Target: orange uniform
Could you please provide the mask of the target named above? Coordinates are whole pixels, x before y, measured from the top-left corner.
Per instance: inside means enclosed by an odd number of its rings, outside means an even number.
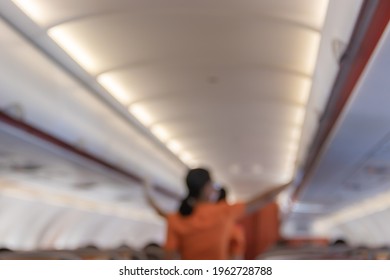
[[[242,257],[244,256],[246,244],[245,239],[245,234],[244,230],[241,225],[236,224],[233,228],[231,235],[231,237],[229,251],[230,256],[237,257]]]
[[[244,215],[245,209],[245,204],[241,203],[229,205],[225,202],[216,203],[201,203],[196,206],[192,214],[188,216],[182,216],[178,213],[168,215],[168,226],[167,239],[165,249],[171,251],[178,251],[183,259],[191,260],[195,259],[218,260],[229,259],[229,246],[231,239],[233,229],[240,218]]]

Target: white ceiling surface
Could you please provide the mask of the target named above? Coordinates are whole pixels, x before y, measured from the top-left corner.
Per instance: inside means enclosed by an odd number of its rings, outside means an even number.
[[[334,38],[347,42],[361,1],[329,1],[328,20],[324,23],[328,1],[238,1],[189,1],[185,3],[176,1],[99,1],[45,1],[15,1],[41,28],[41,32],[30,34],[38,43],[46,40],[46,33],[92,76],[113,95],[119,96],[119,101],[153,132],[163,130],[165,135],[155,134],[188,165],[204,164],[212,167],[219,179],[240,190],[238,196],[246,196],[258,191],[259,187],[284,181],[291,177],[297,157],[298,147],[302,147],[300,157],[304,157],[307,146],[316,128],[317,119],[325,101],[337,69],[328,57],[333,55],[331,44]],[[308,120],[301,138],[301,132],[312,79],[318,84],[312,87],[317,90],[307,112]],[[317,78],[315,67],[321,36],[323,36],[316,69],[322,69],[323,78]]]
[[[150,242],[162,242],[164,238],[164,224],[149,207],[144,198],[144,191],[141,186],[130,180],[83,159],[41,142],[33,137],[23,134],[5,125],[0,125],[0,205],[0,246],[23,250],[59,248],[58,249],[75,248],[93,244],[105,248],[110,248],[124,244],[139,248]],[[166,203],[173,203],[161,195],[159,199]]]
[[[111,162],[146,177],[150,178],[175,191],[181,192],[184,167],[160,146],[142,136],[125,118],[121,118],[95,96],[100,95],[122,113],[128,110],[142,123],[187,164],[205,164],[214,170],[219,179],[235,187],[237,197],[246,197],[268,185],[286,181],[292,174],[298,151],[300,155],[299,163],[304,157],[338,68],[332,45],[334,38],[347,43],[362,1],[346,0],[315,1],[307,0],[283,1],[184,1],[165,0],[161,1],[74,1],[40,0],[16,1],[35,22],[31,22],[10,0],[0,0],[0,15],[15,25],[30,39],[88,86],[89,91],[1,21],[0,86],[1,91],[0,107],[9,107],[18,102],[23,108],[25,121],[32,124]],[[109,93],[118,97],[118,103]]]
[[[109,92],[164,143],[188,165],[199,164],[210,166],[221,181],[240,189],[239,197],[258,191],[261,186],[286,181],[291,177],[300,143],[306,148],[315,127],[309,126],[301,140],[301,131],[322,33],[328,4],[328,0],[316,1],[303,0],[289,1],[189,1],[78,1],[34,0],[30,1],[13,1],[41,27],[28,35],[43,48],[50,52],[47,41],[48,36],[67,52],[75,61]],[[353,19],[345,9],[343,23],[353,26]],[[358,6],[355,1],[344,1],[346,6]],[[63,58],[56,54],[57,59],[63,62]],[[335,8],[331,13],[340,14]]]
[[[354,244],[371,245],[390,245],[390,228],[388,223],[390,212],[390,143],[389,112],[388,105],[390,101],[389,91],[390,83],[388,76],[390,61],[390,25],[388,25],[372,58],[353,94],[327,145],[325,150],[300,199],[301,204],[309,203],[323,209],[323,215],[325,207],[330,213],[316,218],[313,229],[318,234],[327,234],[337,237],[344,237]]]

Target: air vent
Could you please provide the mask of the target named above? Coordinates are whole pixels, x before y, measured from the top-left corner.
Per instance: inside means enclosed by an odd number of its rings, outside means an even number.
[[[35,163],[23,163],[21,164],[15,164],[10,167],[11,169],[11,170],[19,172],[28,172],[30,173],[35,172],[43,168],[43,166],[39,164]]]

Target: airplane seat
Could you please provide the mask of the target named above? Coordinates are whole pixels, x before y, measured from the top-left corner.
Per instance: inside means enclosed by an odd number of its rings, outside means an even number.
[[[149,243],[142,250],[148,260],[160,260],[164,259],[164,251],[162,247],[156,243]]]

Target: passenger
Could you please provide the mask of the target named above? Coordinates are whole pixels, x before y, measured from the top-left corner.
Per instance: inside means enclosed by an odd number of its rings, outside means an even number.
[[[290,184],[290,182],[273,189],[245,203],[238,203],[231,205],[225,202],[216,203],[218,198],[218,193],[214,186],[209,172],[205,169],[198,168],[190,170],[186,178],[186,182],[188,189],[188,196],[183,200],[178,212],[166,216],[168,221],[167,232],[167,238],[165,246],[166,256],[169,259],[176,258],[179,254],[181,259],[191,260],[194,259],[229,259],[229,242],[232,230],[238,220],[246,214],[252,213],[270,202],[283,190]]]
[[[164,258],[164,255],[163,248],[161,248],[161,246],[156,243],[148,243],[143,249],[144,254],[145,254],[147,259],[150,260],[160,260]]]
[[[126,260],[130,260],[132,257],[132,252],[133,250],[128,246],[129,245],[123,244],[117,248],[113,250],[113,254],[111,258],[111,259]]]
[[[332,246],[343,247],[344,247],[348,246],[346,241],[343,239],[339,239],[335,240],[332,244]]]
[[[245,233],[243,227],[239,224],[238,223],[234,225],[234,226],[231,234],[229,246],[229,255],[231,259],[235,259],[237,260],[244,259],[245,248],[246,246]],[[218,202],[226,202],[226,198],[227,194],[226,188],[222,187],[219,192],[220,192]]]
[[[0,249],[0,253],[9,253],[13,251],[8,248],[4,247],[3,247],[1,248]]]
[[[81,249],[92,250],[99,250],[99,248],[97,246],[90,244],[88,245],[87,245]]]

